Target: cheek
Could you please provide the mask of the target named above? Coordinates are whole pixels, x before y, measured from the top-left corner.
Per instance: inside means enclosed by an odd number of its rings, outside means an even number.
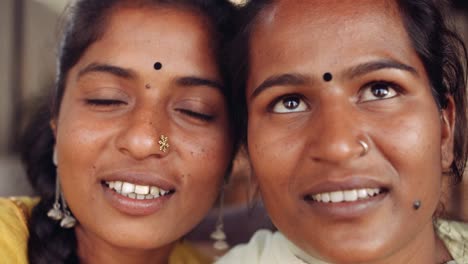
[[[63,116],[58,124],[57,137],[57,147],[59,162],[58,170],[64,191],[64,192],[72,205],[75,198],[79,200],[83,199],[83,197],[87,197],[92,200],[95,192],[91,189],[96,185],[96,179],[95,174],[100,159],[113,135],[112,126],[98,122],[92,122],[86,119],[85,115],[75,117],[71,111],[69,114]]]
[[[441,160],[441,142],[440,121],[436,115],[425,115],[421,113],[417,113],[412,116],[408,116],[392,122],[388,122],[383,129],[378,131],[373,137],[378,149],[382,152],[382,156],[386,158],[398,175],[397,180],[401,190],[397,190],[403,199],[408,203],[416,199],[421,199],[429,202],[434,205],[439,200],[438,195],[433,195],[440,193],[442,175]]]
[[[228,133],[223,133],[227,130],[214,130],[210,133],[206,133],[203,135],[196,135],[193,137],[184,137],[181,141],[175,144],[180,144],[180,153],[181,157],[179,165],[183,174],[183,180],[190,181],[190,186],[197,186],[200,188],[193,188],[193,195],[211,195],[218,192],[221,183],[226,175],[228,166],[231,158],[232,148],[232,144]]]
[[[267,205],[273,206],[278,204],[278,197],[283,197],[282,201],[286,202],[290,197],[285,195],[291,191],[295,181],[296,169],[301,162],[304,140],[300,134],[294,133],[295,129],[290,129],[284,126],[277,126],[269,120],[258,120],[249,117],[249,121],[248,132],[248,149],[254,176],[258,182],[263,199]]]

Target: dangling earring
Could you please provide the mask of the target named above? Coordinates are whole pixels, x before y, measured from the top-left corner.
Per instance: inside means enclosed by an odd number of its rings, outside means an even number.
[[[74,227],[76,223],[76,219],[72,216],[70,210],[69,212],[68,207],[66,201],[63,196],[63,195],[62,191],[60,194],[63,207],[63,214],[64,216],[60,223],[60,225],[62,228],[66,228],[66,229]],[[58,176],[57,177],[58,179]]]
[[[217,250],[221,251],[225,250],[229,248],[229,244],[226,241],[226,235],[224,231],[223,220],[224,195],[224,184],[223,186],[220,195],[220,200],[219,198],[220,203],[216,225],[215,230],[210,236],[215,242],[214,241],[213,247]]]
[[[62,219],[63,218],[63,214],[61,210],[61,207],[59,201],[60,190],[59,183],[59,178],[60,177],[56,176],[55,199],[54,204],[53,203],[53,208],[48,211],[47,216],[52,219],[56,221],[58,221]]]
[[[52,219],[56,221],[61,220],[60,225],[63,228],[70,228],[74,227],[76,223],[76,219],[72,216],[69,210],[66,202],[63,196],[63,194],[60,190],[60,182],[58,173],[56,173],[55,199],[54,201],[53,208],[48,211],[47,216]],[[53,157],[53,164],[57,167],[58,162],[57,161],[57,157],[56,148],[54,148]],[[59,201],[60,198],[60,203]]]

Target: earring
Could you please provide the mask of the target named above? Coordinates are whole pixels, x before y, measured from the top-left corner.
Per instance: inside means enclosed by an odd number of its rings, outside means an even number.
[[[52,219],[56,221],[58,221],[62,219],[63,218],[63,214],[61,210],[60,211],[61,207],[59,201],[60,190],[59,183],[59,178],[60,177],[56,176],[55,199],[54,204],[53,203],[53,208],[48,211],[47,216]]]
[[[60,223],[60,227],[68,229],[74,227],[76,224],[76,220],[71,214],[71,213],[68,209],[68,207],[66,201],[63,196],[63,195],[62,191],[60,195],[61,196],[61,200],[63,207],[63,212],[64,216]]]
[[[224,185],[223,187],[220,196],[220,203],[216,225],[215,230],[210,236],[215,242],[214,241],[213,247],[217,250],[221,251],[225,250],[229,248],[229,244],[226,241],[226,235],[224,231],[223,220],[224,195]]]
[[[66,202],[63,196],[63,194],[60,190],[60,181],[58,173],[56,173],[55,199],[54,201],[53,208],[48,211],[47,216],[52,219],[56,221],[61,220],[60,225],[63,228],[73,228],[76,224],[76,220],[71,214],[69,210]],[[53,163],[56,167],[58,165],[56,148],[54,148],[53,157]],[[60,203],[59,201],[60,198]]]

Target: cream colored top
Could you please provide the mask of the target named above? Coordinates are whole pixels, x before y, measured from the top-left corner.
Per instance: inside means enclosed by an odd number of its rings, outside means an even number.
[[[250,264],[303,264],[307,263],[312,264],[328,264],[306,254],[287,239],[284,235],[279,232],[272,232],[268,230],[259,230],[254,235],[248,244],[240,245],[235,247],[231,250],[223,257],[216,262],[216,264],[237,264],[241,263]],[[446,264],[468,264],[468,224],[459,222],[443,220],[438,220],[435,224],[435,228],[438,235],[446,246],[454,260]]]

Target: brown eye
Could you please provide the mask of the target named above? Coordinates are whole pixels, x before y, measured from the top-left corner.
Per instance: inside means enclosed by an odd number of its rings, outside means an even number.
[[[360,93],[360,97],[359,101],[361,102],[365,102],[369,101],[389,99],[398,96],[399,94],[397,85],[387,82],[374,82],[364,86]]]
[[[378,98],[385,98],[390,92],[391,87],[390,89],[386,84],[379,83],[372,86],[371,91],[374,96]]]
[[[272,112],[277,113],[281,113],[300,112],[304,111],[307,109],[307,105],[299,95],[290,95],[281,98],[275,102],[272,106]]]
[[[287,98],[283,99],[282,104],[283,102],[284,107],[289,110],[293,110],[298,107],[300,103],[300,99],[292,97],[293,98]]]

